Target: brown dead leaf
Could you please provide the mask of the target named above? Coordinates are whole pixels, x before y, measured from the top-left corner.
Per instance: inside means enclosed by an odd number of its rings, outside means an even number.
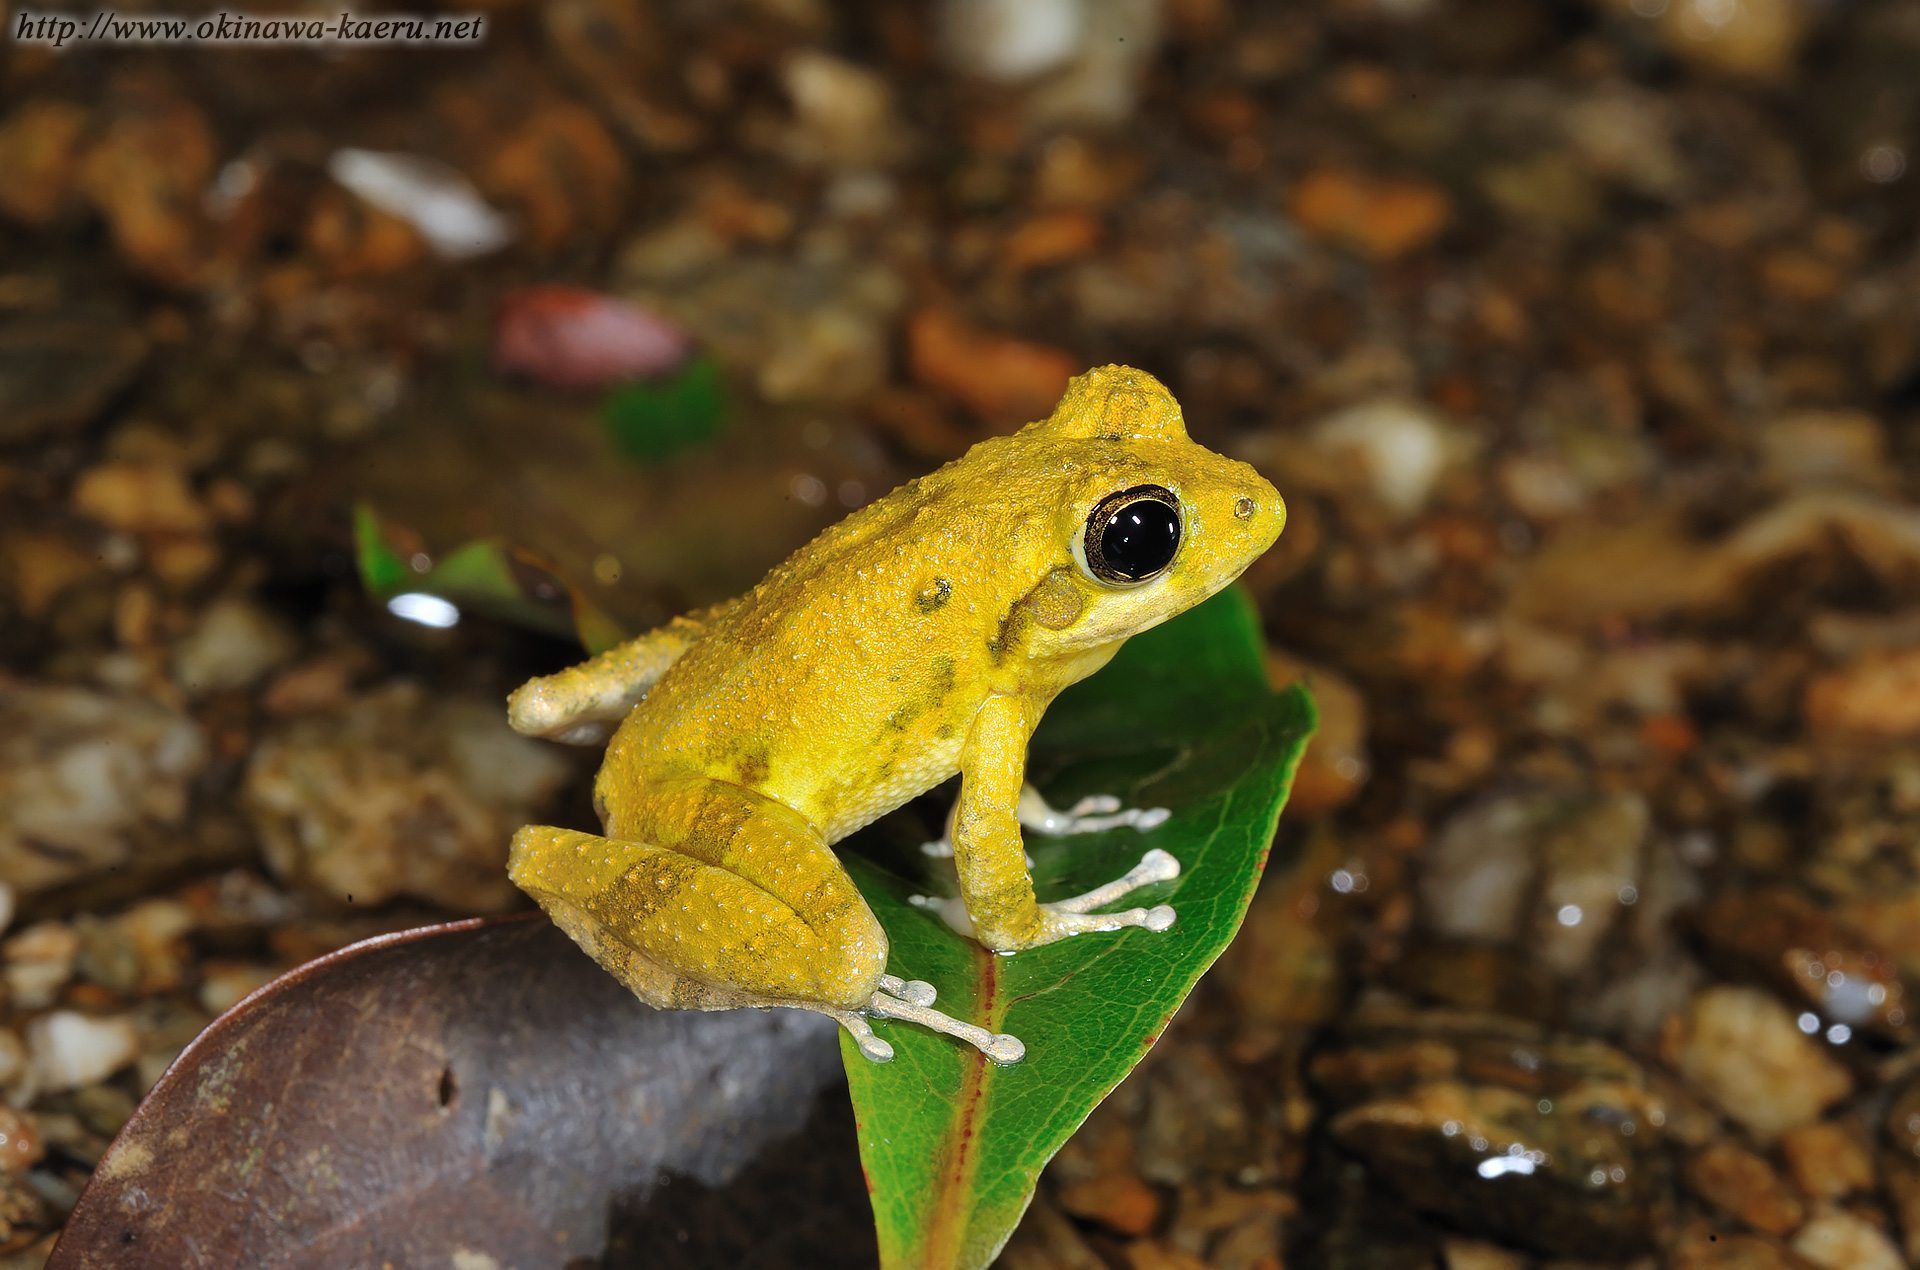
[[[909,358],[915,378],[949,393],[990,426],[1022,423],[1047,417],[1079,365],[1063,350],[1017,340],[975,328],[950,310],[934,307],[917,312],[908,327]]]
[[[795,1012],[663,1013],[641,1005],[542,918],[530,915],[427,927],[363,941],[286,974],[215,1021],[173,1064],[101,1160],[48,1265],[50,1270],[178,1266],[507,1265],[555,1269],[601,1252],[613,1227],[631,1227],[666,1172],[722,1187],[769,1141],[800,1129],[814,1099],[841,1066],[831,1022]]]

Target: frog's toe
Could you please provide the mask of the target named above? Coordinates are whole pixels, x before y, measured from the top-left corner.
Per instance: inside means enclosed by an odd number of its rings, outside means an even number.
[[[1062,836],[1098,832],[1123,827],[1131,827],[1144,832],[1158,827],[1170,818],[1171,812],[1166,808],[1141,808],[1123,809],[1121,800],[1111,795],[1092,795],[1081,799],[1069,809],[1055,809],[1031,784],[1023,786],[1016,807],[1016,814],[1024,829],[1046,836]]]
[[[863,1056],[873,1063],[889,1063],[894,1056],[893,1047],[886,1041],[876,1036],[867,1021],[857,1013],[838,1010],[824,1009],[820,1011],[829,1014],[847,1030]]]
[[[873,994],[867,1008],[870,1013],[882,1017],[914,1023],[973,1045],[994,1062],[1005,1064],[1018,1063],[1024,1056],[1025,1046],[1016,1036],[995,1032],[954,1019],[923,1004],[897,999],[882,990]],[[919,981],[911,981],[904,985],[910,989],[924,988],[929,995],[933,988]]]
[[[1083,914],[1117,901],[1133,891],[1152,884],[1176,879],[1182,870],[1178,860],[1169,852],[1156,848],[1148,851],[1136,866],[1120,879],[1078,896],[1042,906],[1059,914]],[[1153,926],[1144,921],[1130,922],[1123,924],[1148,925],[1149,929],[1164,930],[1171,922],[1171,910],[1162,905],[1152,911],[1166,909],[1168,916],[1160,926]],[[1107,916],[1118,918],[1126,915],[1112,914]]]
[[[880,990],[912,1005],[924,1007],[932,1005],[937,998],[937,991],[929,982],[917,980],[904,980],[892,975],[882,975],[879,982]]]

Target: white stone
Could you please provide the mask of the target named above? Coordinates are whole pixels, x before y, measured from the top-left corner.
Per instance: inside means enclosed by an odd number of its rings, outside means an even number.
[[[44,1008],[52,1003],[72,976],[79,947],[78,935],[64,923],[46,920],[29,927],[8,940],[4,948],[4,977],[12,1004],[25,1009]]]
[[[59,1010],[32,1021],[28,1027],[27,1042],[33,1076],[43,1092],[60,1092],[97,1083],[133,1061],[139,1055],[139,1031],[129,1016],[97,1018],[69,1010]]]
[[[205,741],[192,719],[150,701],[69,687],[0,684],[0,878],[23,895],[82,877],[124,860],[129,848],[123,834],[141,820],[177,821],[185,812],[188,781],[206,761]]]
[[[1831,1209],[1816,1214],[1794,1236],[1790,1244],[1795,1252],[1825,1270],[1906,1270],[1907,1263],[1887,1235],[1861,1219],[1841,1210]]]
[[[1792,1012],[1770,995],[1753,988],[1715,986],[1698,994],[1677,1037],[1677,1053],[1672,1056],[1683,1075],[1729,1117],[1743,1125],[1761,1143],[1770,1142],[1787,1130],[1814,1122],[1827,1107],[1848,1095],[1853,1083],[1846,1069],[1824,1052],[1821,1043],[1804,1036]]]
[[[1450,457],[1447,431],[1429,408],[1411,401],[1387,398],[1354,405],[1322,420],[1311,429],[1312,445],[1328,454],[1349,456],[1360,465],[1367,489],[1382,506],[1395,515],[1405,517],[1418,513],[1426,504]]]
[[[1506,940],[1518,933],[1520,910],[1534,875],[1534,839],[1541,825],[1553,812],[1560,800],[1544,794],[1517,794],[1477,803],[1447,821],[1434,845],[1422,879],[1421,896],[1429,927],[1442,936],[1490,941]]]
[[[442,259],[459,260],[488,254],[505,246],[514,237],[510,222],[486,203],[462,174],[442,162],[416,155],[341,148],[330,157],[328,169],[334,180],[374,207],[408,221]]]
[[[293,657],[298,648],[296,640],[280,621],[245,599],[231,598],[216,601],[205,611],[197,625],[173,650],[173,671],[176,682],[191,693],[200,694],[247,686]]]
[[[948,0],[942,11],[943,32],[951,60],[962,70],[1002,82],[1018,82],[1060,67],[1078,51],[1087,23],[1085,0]]]
[[[902,150],[900,128],[895,115],[891,87],[885,78],[876,71],[810,48],[793,53],[782,66],[782,82],[793,105],[798,126],[786,144],[790,156],[801,162],[844,168],[870,168],[896,158]]]

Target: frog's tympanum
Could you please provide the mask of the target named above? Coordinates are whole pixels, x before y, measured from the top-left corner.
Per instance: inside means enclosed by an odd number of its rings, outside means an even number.
[[[945,906],[949,922],[993,951],[1014,954],[1087,932],[1172,925],[1170,906],[1097,913],[1136,888],[1178,876],[1179,862],[1156,848],[1120,880],[1074,899],[1037,903],[1021,834],[1158,822],[1153,812],[1111,816],[1112,799],[1056,813],[1022,785],[1027,742],[1059,692],[1104,666],[1128,637],[1185,611],[1230,583],[1277,538],[1286,517],[1281,497],[1260,475],[1189,440],[1178,405],[1158,381],[1138,370],[1106,366],[1076,378],[1050,418],[977,445],[963,457],[861,509],[804,546],[743,597],[677,620],[562,673],[528,682],[510,697],[511,724],[522,733],[586,745],[612,736],[595,788],[602,835],[530,825],[513,840],[509,873],[592,956],[644,1000],[661,1008],[801,1007],[834,1016],[876,1062],[893,1055],[864,1016],[910,1020],[973,1043],[998,1062],[1018,1061],[1022,1043],[933,1011],[934,987],[887,975],[888,938],[830,845],[958,773],[963,780],[948,832],[959,895]]]

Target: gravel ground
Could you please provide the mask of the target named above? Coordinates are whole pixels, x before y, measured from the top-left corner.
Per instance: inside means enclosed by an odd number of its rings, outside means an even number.
[[[589,825],[587,755],[513,737],[499,703],[517,681],[568,661],[569,611],[633,630],[732,594],[845,510],[1049,408],[1070,373],[1111,360],[1145,366],[1175,389],[1198,440],[1257,464],[1290,500],[1289,530],[1245,580],[1265,613],[1275,685],[1307,679],[1325,715],[1248,927],[1151,1056],[1059,1156],[1002,1264],[1010,1269],[1889,1270],[1920,1262],[1920,1059],[1906,977],[1920,972],[1920,178],[1906,172],[1920,117],[1920,7],[1911,0],[1055,0],[829,4],[824,0],[488,0],[484,43],[460,47],[0,49],[0,1267],[37,1267],[108,1139],[196,1030],[277,972],[364,935],[517,904],[501,870],[508,833],[532,817]],[[355,506],[407,577],[433,579],[466,543],[488,543],[510,580],[451,629],[400,620],[355,578]],[[711,390],[731,402],[723,428],[685,401]]]

